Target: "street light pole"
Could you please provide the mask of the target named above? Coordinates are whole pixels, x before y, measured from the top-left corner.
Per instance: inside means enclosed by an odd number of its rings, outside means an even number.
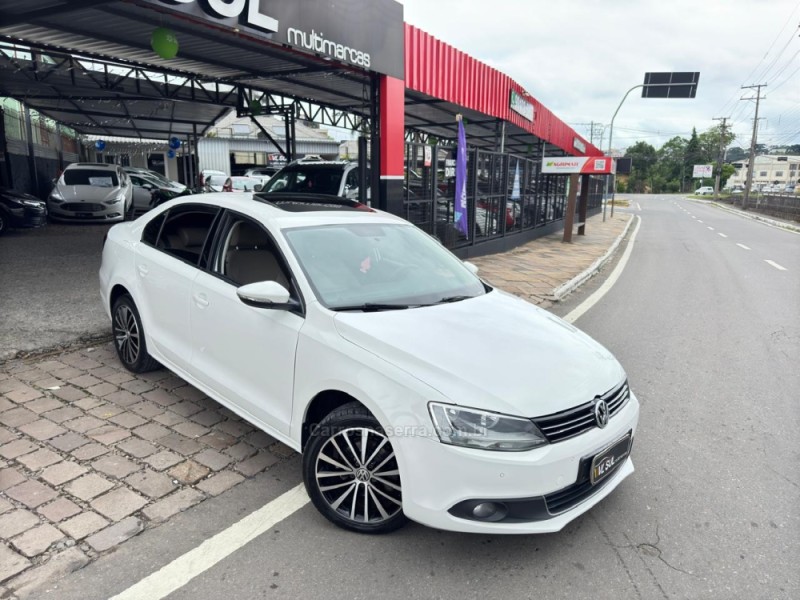
[[[614,121],[618,113],[631,91],[644,87],[644,84],[640,84],[631,88],[626,92],[616,110],[612,118],[609,129],[608,154],[610,158],[612,145]],[[613,218],[614,201],[615,195],[616,174],[616,170],[615,168],[612,178],[611,218]],[[606,203],[603,204],[603,221],[606,221]]]

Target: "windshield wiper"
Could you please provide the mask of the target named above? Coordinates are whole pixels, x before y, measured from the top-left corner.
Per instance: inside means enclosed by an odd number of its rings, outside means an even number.
[[[476,296],[462,295],[453,295],[455,296],[450,296],[442,298],[436,304],[449,303],[458,302],[464,300],[473,298]]]
[[[359,310],[365,312],[372,312],[388,310],[403,310],[418,306],[417,305],[401,304],[375,303],[364,303],[364,304],[348,306],[336,307],[331,308],[331,310],[338,311],[354,311]]]

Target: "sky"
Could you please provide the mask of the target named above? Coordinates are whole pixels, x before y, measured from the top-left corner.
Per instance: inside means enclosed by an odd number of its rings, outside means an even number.
[[[756,101],[742,99],[756,96],[756,90],[741,89],[742,85],[767,84],[760,94],[758,142],[770,145],[800,144],[800,1],[794,0],[526,0],[402,0],[405,21],[509,75],[579,133],[590,139],[590,123],[597,123],[594,140],[598,146],[601,127],[605,125],[602,148],[608,149],[608,126],[626,91],[643,81],[645,72],[672,71],[700,71],[696,99],[643,99],[638,89],[630,93],[614,121],[612,147],[622,149],[644,140],[657,148],[673,136],[690,137],[693,126],[700,133],[720,123],[713,118],[727,117],[736,138],[732,146],[750,147]]]

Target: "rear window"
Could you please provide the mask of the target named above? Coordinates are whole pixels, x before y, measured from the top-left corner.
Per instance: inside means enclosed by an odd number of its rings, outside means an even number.
[[[64,181],[66,185],[82,185],[100,187],[117,187],[119,183],[116,172],[112,170],[74,169],[67,169],[64,173]]]

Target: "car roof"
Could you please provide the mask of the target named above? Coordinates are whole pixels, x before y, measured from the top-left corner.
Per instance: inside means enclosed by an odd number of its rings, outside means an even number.
[[[113,164],[99,163],[72,163],[65,168],[65,170],[78,168],[79,169],[90,169],[105,168],[115,170],[117,169],[117,165]]]
[[[394,215],[337,196],[317,194],[255,194],[250,193],[234,194],[219,192],[213,192],[175,198],[164,206],[198,203],[214,205],[252,216],[266,222],[270,222],[282,229],[297,227],[344,223],[372,223],[401,224],[409,225],[408,221]]]

